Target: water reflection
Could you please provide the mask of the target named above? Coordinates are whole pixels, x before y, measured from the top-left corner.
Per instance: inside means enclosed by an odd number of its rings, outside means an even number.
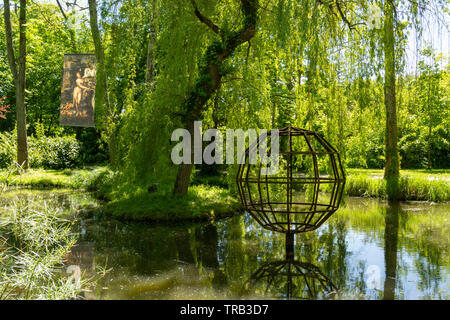
[[[399,203],[389,203],[387,207],[386,206],[385,219],[384,246],[385,268],[384,296],[382,297],[386,300],[393,300],[395,297],[396,277],[397,271],[397,261],[398,241],[399,219],[400,206]]]
[[[268,262],[264,263],[250,278],[245,284],[245,288],[250,292],[258,292],[264,296],[275,297],[281,293],[283,298],[292,299],[328,299],[333,298],[337,292],[337,289],[330,279],[315,265],[310,263],[295,260],[295,256],[294,235],[286,234],[286,255],[284,260]]]
[[[448,297],[448,231],[447,206],[437,207],[426,204],[414,204],[414,211],[411,215],[412,204],[390,206],[375,200],[350,199],[342,211],[316,232],[295,235],[295,260],[285,256],[286,243],[284,235],[264,230],[247,215],[239,216],[212,224],[199,224],[168,226],[158,226],[115,223],[108,222],[109,226],[103,227],[100,220],[94,223],[95,229],[87,231],[84,240],[96,243],[95,256],[98,261],[107,262],[113,269],[100,294],[95,298],[182,299],[250,299],[254,298],[325,299],[329,298],[348,299],[414,299],[425,298],[442,299]]]
[[[140,223],[124,223],[105,219],[99,210],[95,214],[78,215],[79,245],[73,249],[68,262],[79,265],[87,274],[99,266],[107,266],[112,271],[85,297],[95,299],[267,299],[274,298],[309,299],[450,299],[449,281],[450,263],[449,245],[450,237],[449,204],[433,205],[429,203],[402,203],[398,205],[389,205],[378,200],[349,198],[344,206],[318,230],[295,236],[292,258],[286,257],[286,240],[284,235],[264,230],[248,215],[236,216],[216,223],[171,225],[151,225]],[[48,198],[60,198],[61,206],[74,213],[78,205],[91,201],[71,193],[63,197],[49,193]],[[11,198],[10,194],[6,200],[0,194],[0,203],[7,203]],[[46,197],[41,192],[38,197]]]

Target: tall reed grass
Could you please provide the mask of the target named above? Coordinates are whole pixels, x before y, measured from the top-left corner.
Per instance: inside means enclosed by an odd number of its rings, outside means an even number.
[[[450,181],[444,177],[429,175],[407,173],[401,175],[399,183],[399,200],[415,200],[424,201],[443,202],[450,201]],[[356,172],[348,175],[345,189],[348,196],[376,197],[381,198],[386,198],[386,182],[382,177],[361,172]]]
[[[84,287],[94,278],[88,279],[79,275],[74,277],[66,273],[67,267],[64,263],[71,249],[76,244],[76,236],[71,232],[72,222],[61,217],[62,210],[45,201],[39,202],[33,202],[17,199],[10,203],[0,215],[0,300],[5,299],[73,299],[80,298]]]

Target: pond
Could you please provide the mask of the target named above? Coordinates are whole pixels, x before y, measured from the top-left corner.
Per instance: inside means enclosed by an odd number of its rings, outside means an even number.
[[[77,264],[89,275],[95,268],[106,267],[110,270],[97,286],[84,294],[87,299],[450,299],[449,279],[450,265],[449,245],[450,241],[449,204],[438,204],[422,202],[409,202],[391,206],[381,200],[361,198],[347,198],[341,208],[323,225],[316,231],[296,235],[294,241],[293,258],[287,257],[285,235],[262,229],[250,215],[245,214],[212,223],[168,224],[125,223],[103,218],[100,209],[84,214],[76,210],[76,204],[90,205],[94,202],[87,194],[48,191],[38,193],[40,197],[55,197],[78,218],[76,230],[79,234],[79,244],[73,248],[68,264]],[[27,197],[37,196],[34,192],[28,191]]]

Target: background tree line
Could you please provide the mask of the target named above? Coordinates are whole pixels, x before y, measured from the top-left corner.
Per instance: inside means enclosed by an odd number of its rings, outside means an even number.
[[[420,31],[430,23],[430,15],[438,21],[448,8],[448,1],[339,1],[307,0],[252,1],[107,0],[99,2],[89,0],[85,9],[77,5],[67,6],[63,1],[52,4],[35,3],[23,0],[19,3],[4,1],[3,10],[10,6],[11,38],[16,58],[20,57],[20,13],[26,12],[26,83],[24,94],[28,136],[35,135],[41,125],[45,136],[76,135],[85,164],[108,160],[111,166],[120,172],[124,183],[166,182],[174,186],[175,193],[186,193],[193,167],[176,167],[170,161],[170,135],[173,129],[183,127],[192,130],[192,121],[202,119],[204,127],[227,128],[275,128],[291,125],[315,130],[326,137],[342,154],[347,167],[386,168],[385,176],[398,176],[399,168],[450,168],[449,97],[449,58],[436,54],[430,46],[418,49],[418,62],[415,74],[405,72],[405,50],[409,33],[413,30]],[[95,52],[98,60],[96,103],[96,129],[59,127],[59,100],[63,54],[68,52]],[[0,131],[20,130],[21,105],[17,103],[18,83],[8,59],[8,22],[3,13],[0,23],[0,94],[6,98],[2,103],[11,106],[6,120],[0,120]],[[374,8],[379,10],[378,22],[372,24]],[[229,166],[227,170],[232,178],[235,167]]]

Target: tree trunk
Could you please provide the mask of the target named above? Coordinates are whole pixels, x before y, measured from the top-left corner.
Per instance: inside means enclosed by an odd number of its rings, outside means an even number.
[[[430,122],[429,127],[428,137],[427,150],[428,168],[428,170],[431,170],[431,145],[432,127]]]
[[[191,134],[191,146],[194,146],[193,123],[197,120],[201,120],[201,115],[204,107],[211,97],[221,85],[221,80],[224,75],[221,70],[222,64],[235,50],[238,46],[249,41],[256,34],[257,10],[258,5],[257,0],[241,0],[241,10],[243,14],[244,25],[239,31],[231,32],[226,37],[221,35],[222,41],[220,42],[216,41],[208,47],[204,56],[205,63],[199,72],[199,76],[195,86],[191,91],[187,100],[184,104],[184,118],[185,126]],[[191,164],[180,164],[174,188],[173,193],[179,195],[184,195],[188,190],[190,177],[193,166],[193,152],[191,149]],[[221,34],[221,30],[211,21],[200,13],[196,5],[194,0],[190,0],[194,8],[194,12],[198,19],[216,33]]]
[[[191,138],[191,163],[189,164],[182,163],[179,166],[175,183],[173,192],[174,194],[183,195],[187,193],[189,185],[191,173],[192,172],[194,155],[194,145],[193,141],[194,133],[194,121],[188,121],[187,126],[187,130],[189,131]]]
[[[103,49],[97,18],[97,5],[96,0],[88,0],[89,8],[90,21],[90,25],[92,37],[94,44],[97,63],[97,77],[96,96],[96,100],[95,104],[97,113],[98,109],[107,107],[106,108],[107,113],[109,110],[109,99],[107,81],[105,66],[105,62],[104,47]],[[102,115],[103,117],[105,114],[103,110]],[[101,120],[103,121],[106,119],[102,118]]]
[[[431,170],[431,145],[432,125],[431,108],[430,104],[431,86],[431,77],[430,80],[427,100],[429,123],[429,128],[427,146],[427,162],[428,170]]]
[[[25,91],[26,85],[26,0],[20,0],[19,23],[19,58],[17,63],[15,58],[12,35],[12,29],[10,15],[10,4],[9,0],[4,0],[4,14],[5,30],[8,60],[12,75],[15,83],[16,103],[17,133],[17,163],[27,170],[28,166],[28,150],[27,141],[26,118]]]
[[[107,130],[106,134],[107,138],[110,163],[114,166],[116,162],[114,155],[114,150],[113,146],[114,144],[115,132],[106,125],[111,115],[110,105],[105,64],[105,59],[104,50],[98,25],[97,16],[97,5],[96,0],[88,0],[90,25],[92,37],[94,43],[97,66],[95,98],[95,123],[97,128],[102,129],[102,128]]]
[[[149,40],[147,49],[146,72],[146,83],[150,86],[152,86],[154,81],[154,50],[156,42],[156,5],[155,1],[152,1],[152,12],[150,28],[149,33]]]
[[[395,57],[394,52],[395,48],[394,27],[394,7],[393,0],[387,0],[385,3],[385,27],[384,44],[385,66],[385,81],[384,85],[386,116],[386,130],[385,153],[386,162],[385,167],[384,177],[387,181],[387,194],[389,199],[394,200],[398,199],[399,162],[398,148],[397,146],[398,134],[397,129],[396,106],[395,83]]]

